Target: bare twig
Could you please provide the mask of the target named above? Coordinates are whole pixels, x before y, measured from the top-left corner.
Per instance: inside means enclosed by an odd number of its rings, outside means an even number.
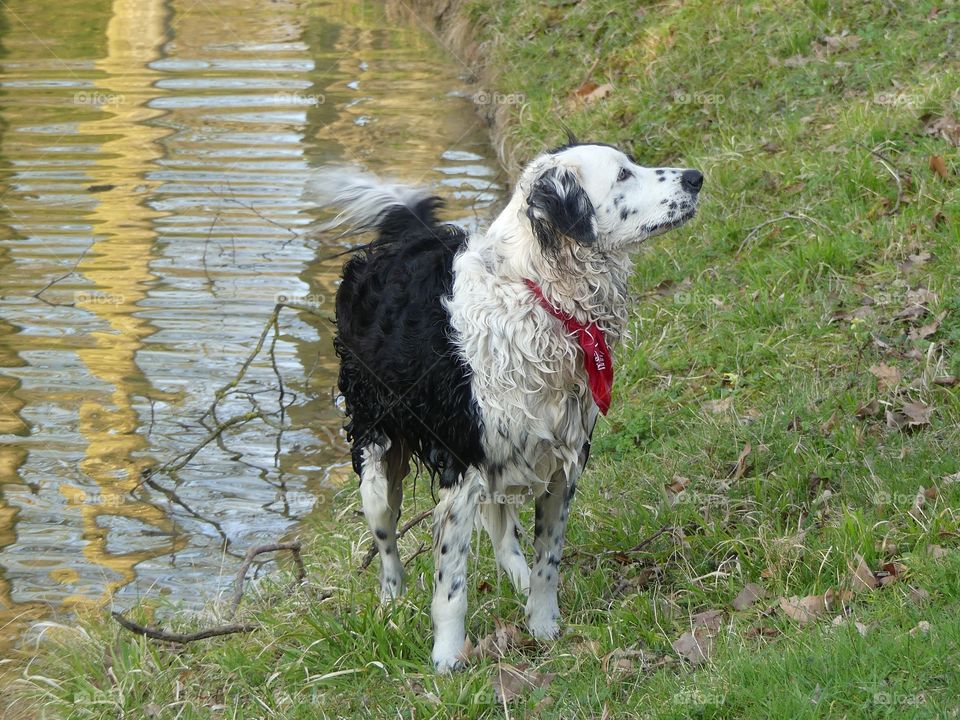
[[[433,509],[422,512],[403,525],[397,535],[397,539],[402,538],[405,534],[432,514]],[[358,570],[360,574],[370,565],[377,552],[376,542],[372,542],[370,547],[361,564]]]
[[[879,161],[895,180],[897,187],[897,195],[894,206],[887,214],[892,215],[897,213],[900,207],[904,194],[902,181],[899,172],[895,169],[893,161],[875,148],[870,148],[862,143],[857,142],[856,144],[865,149]]]
[[[781,222],[785,220],[791,220],[810,223],[819,227],[829,232],[832,232],[830,228],[821,222],[802,213],[799,212],[795,213],[784,213],[780,216],[763,222],[753,227],[741,243],[736,254],[740,254],[761,229],[773,224]]]
[[[631,548],[625,551],[627,553],[635,553],[643,550],[659,537],[674,529],[672,525],[664,525],[653,534]]]
[[[291,552],[298,569],[297,582],[298,584],[304,580],[306,573],[301,554],[301,542],[290,542],[266,544],[252,547],[248,550],[244,559],[236,574],[234,594],[231,603],[231,618],[235,615],[241,601],[247,572],[255,557],[263,553],[287,550]]]
[[[112,615],[119,624],[126,629],[136,634],[163,641],[179,644],[184,644],[212,637],[238,633],[244,633],[254,631],[258,627],[251,624],[231,624],[210,628],[192,633],[174,633],[138,624],[122,616],[120,612],[113,611]]]
[[[417,557],[426,552],[430,549],[426,543],[421,542],[416,552],[407,559],[403,564],[405,568],[409,566]]]
[[[90,243],[80,254],[69,271],[51,280],[42,288],[31,295],[35,298],[51,306],[75,306],[74,302],[66,303],[57,303],[49,301],[42,297],[42,294],[58,283],[73,275],[87,254],[92,248],[94,243]]]

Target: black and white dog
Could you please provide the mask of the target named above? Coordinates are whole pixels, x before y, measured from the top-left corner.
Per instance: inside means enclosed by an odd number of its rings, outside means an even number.
[[[630,254],[645,240],[679,226],[693,217],[704,176],[697,170],[641,167],[614,146],[572,142],[538,157],[523,170],[509,204],[485,232],[471,234],[435,218],[441,200],[425,191],[382,182],[371,176],[339,169],[321,172],[308,188],[323,204],[341,208],[331,225],[378,233],[346,262],[336,300],[336,349],[341,361],[339,383],[349,420],[346,426],[366,517],[379,549],[382,598],[393,599],[403,590],[404,574],[395,539],[405,478],[413,455],[439,480],[442,495],[434,514],[433,661],[440,672],[460,667],[464,644],[470,538],[477,515],[492,541],[496,559],[520,592],[528,594],[525,617],[531,634],[544,640],[559,635],[557,589],[568,507],[589,454],[591,435],[599,413],[608,411],[613,378],[612,349],[626,332]],[[517,504],[535,500],[534,568],[529,569],[519,543]]]

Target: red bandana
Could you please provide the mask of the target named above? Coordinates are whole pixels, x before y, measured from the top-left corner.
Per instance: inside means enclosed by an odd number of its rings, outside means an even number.
[[[602,331],[594,321],[585,326],[570,315],[557,308],[545,297],[541,288],[533,280],[525,279],[524,282],[536,297],[543,308],[556,318],[562,321],[567,331],[576,336],[584,356],[584,364],[588,377],[588,383],[594,400],[602,414],[606,415],[610,405],[614,377],[613,360]]]

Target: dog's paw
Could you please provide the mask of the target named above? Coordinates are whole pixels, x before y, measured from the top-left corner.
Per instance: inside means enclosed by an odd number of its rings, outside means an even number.
[[[405,583],[402,576],[390,575],[381,579],[381,591],[380,593],[381,603],[388,604],[398,599],[405,592]]]
[[[554,640],[558,638],[560,634],[560,628],[558,623],[559,617],[546,617],[542,618],[530,618],[527,622],[528,629],[533,636],[538,640],[546,641],[547,640]]]
[[[466,664],[463,659],[457,657],[455,658],[448,658],[440,659],[434,658],[434,665],[437,672],[443,674],[462,671],[465,668]]]

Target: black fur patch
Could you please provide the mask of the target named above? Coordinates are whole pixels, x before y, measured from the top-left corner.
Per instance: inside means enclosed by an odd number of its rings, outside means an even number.
[[[395,207],[378,218],[379,236],[348,260],[343,269],[343,278],[336,297],[337,334],[333,343],[341,364],[338,384],[346,403],[348,440],[353,444],[353,468],[360,475],[363,447],[389,439],[411,450],[445,488],[458,483],[467,466],[483,464],[479,411],[472,395],[470,371],[450,340],[450,319],[440,300],[452,292],[452,259],[463,247],[468,236],[460,227],[438,223],[433,212],[441,200],[431,196],[413,208]]]
[[[595,211],[591,202],[572,171],[562,167],[555,167],[546,171],[535,181],[527,199],[528,206],[526,213],[531,223],[534,234],[546,254],[557,255],[562,247],[562,238],[567,237],[582,245],[594,244],[597,239]]]

